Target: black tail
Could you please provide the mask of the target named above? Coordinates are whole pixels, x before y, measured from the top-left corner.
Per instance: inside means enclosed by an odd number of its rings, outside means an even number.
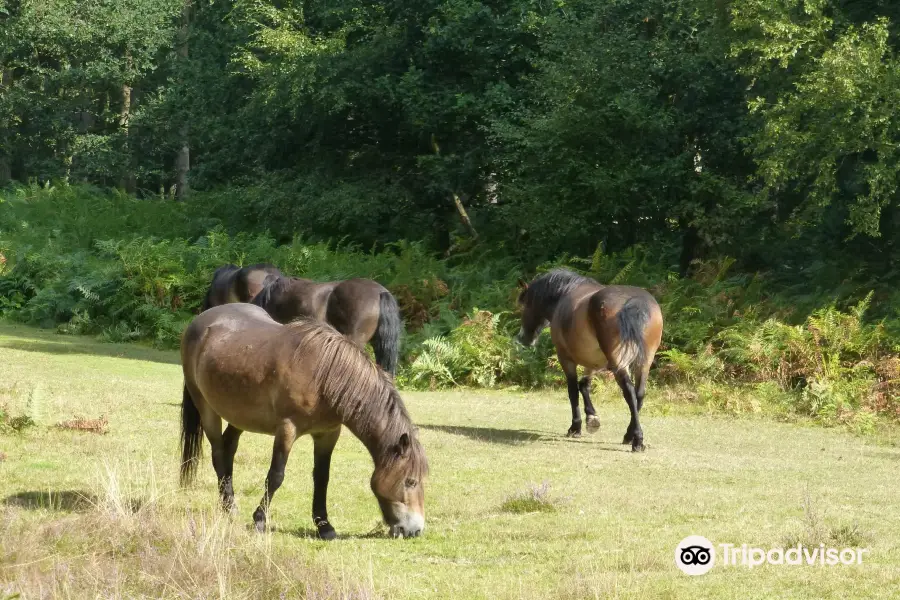
[[[631,369],[633,374],[636,368],[643,368],[646,357],[645,344],[643,332],[650,319],[651,306],[649,300],[642,296],[635,296],[625,302],[618,314],[619,336],[619,344],[614,353],[614,362],[618,369]]]
[[[399,360],[400,340],[403,325],[398,304],[394,296],[388,291],[383,291],[380,295],[379,315],[378,324],[372,342],[377,364],[386,372],[395,377]]]
[[[196,473],[198,459],[202,452],[202,430],[199,412],[185,384],[184,389],[181,416],[181,423],[182,427],[181,438],[182,459],[180,473],[181,486],[189,485],[193,480]]]
[[[205,296],[203,301],[201,305],[201,313],[207,310],[212,307],[211,300],[212,288],[210,288]]]

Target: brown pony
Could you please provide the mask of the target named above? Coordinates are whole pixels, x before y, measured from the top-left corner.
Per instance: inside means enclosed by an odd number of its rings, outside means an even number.
[[[244,267],[239,267],[233,264],[225,265],[215,270],[211,284],[202,304],[201,312],[218,305],[235,302],[250,302],[262,289],[267,276],[281,276],[281,271],[273,265],[265,263],[260,263]]]
[[[252,517],[259,532],[264,530],[271,499],[283,481],[288,456],[297,437],[308,434],[314,439],[314,451],[312,516],[320,538],[333,539],[337,534],[328,520],[326,497],[332,453],[344,424],[367,448],[375,462],[370,484],[392,536],[417,536],[424,530],[424,479],[428,469],[425,454],[403,402],[388,376],[371,362],[365,352],[327,324],[304,319],[285,326],[276,322],[261,308],[250,304],[232,303],[209,309],[195,318],[182,335],[181,354],[185,381],[182,408],[182,450],[181,481],[184,486],[192,481],[202,449],[202,434],[209,440],[223,508],[234,513],[233,463],[240,436],[245,431],[275,436],[274,447],[264,495]],[[222,431],[222,420],[229,425]]]
[[[540,332],[549,325],[559,361],[566,376],[573,420],[567,435],[578,438],[581,434],[582,424],[579,408],[579,392],[583,395],[588,433],[597,432],[600,423],[590,399],[591,377],[603,368],[608,368],[614,373],[631,413],[631,419],[622,443],[632,443],[632,451],[644,451],[643,434],[638,417],[644,399],[649,369],[661,342],[663,319],[659,305],[650,293],[640,288],[618,285],[604,286],[594,280],[563,269],[556,269],[539,277],[529,284],[522,283],[523,288],[518,297],[518,303],[522,310],[521,327],[516,340],[525,345],[534,345]],[[576,370],[579,365],[584,367],[584,375],[579,382]]]
[[[396,373],[399,357],[399,341],[402,330],[402,320],[396,299],[384,286],[372,280],[357,278],[333,282],[318,282],[307,279],[269,275],[259,293],[252,299],[251,303],[264,308],[278,323],[287,323],[299,317],[313,318],[328,323],[340,332],[362,347],[371,342],[377,364],[393,377]]]

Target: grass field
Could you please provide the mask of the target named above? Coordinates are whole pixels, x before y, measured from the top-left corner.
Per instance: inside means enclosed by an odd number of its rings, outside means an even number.
[[[0,433],[0,600],[20,593],[22,598],[681,598],[891,598],[900,587],[900,449],[835,431],[756,418],[692,415],[660,407],[661,391],[650,388],[643,421],[648,451],[634,455],[620,442],[628,418],[624,403],[612,388],[600,387],[598,409],[604,425],[597,435],[574,440],[564,438],[569,412],[563,392],[543,394],[456,392],[404,394],[428,455],[432,473],[426,485],[426,532],[414,540],[387,539],[368,482],[372,463],[359,442],[345,431],[335,453],[329,496],[330,515],[341,539],[330,543],[315,540],[311,520],[311,442],[306,438],[294,445],[285,483],[273,501],[273,533],[252,533],[250,515],[258,502],[270,456],[271,437],[244,435],[237,457],[234,480],[240,514],[232,520],[217,513],[214,476],[206,446],[198,483],[188,491],[177,488],[177,447],[181,377],[177,354],[61,336],[4,324],[0,328],[0,399],[13,415],[29,413],[38,424],[19,433]],[[693,533],[714,541],[771,548],[797,544],[868,548],[862,565],[718,567],[698,578],[682,574],[673,563],[676,544]],[[106,434],[59,429],[53,425],[76,416],[109,419]],[[546,483],[549,490],[536,493],[547,502],[515,501],[516,495]]]

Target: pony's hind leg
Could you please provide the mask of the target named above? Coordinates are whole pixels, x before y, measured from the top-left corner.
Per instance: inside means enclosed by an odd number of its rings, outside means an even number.
[[[636,391],[633,383],[627,371],[623,369],[616,369],[615,374],[616,380],[620,387],[630,411],[631,419],[623,439],[623,444],[632,443],[632,450],[636,452],[644,450],[643,439],[643,435],[638,416],[638,404]]]
[[[567,432],[567,437],[581,437],[582,431],[582,421],[579,406],[579,394],[580,390],[579,381],[577,377],[577,364],[569,359],[558,354],[560,365],[566,376],[568,396],[570,401],[572,414],[572,420],[571,425]]]
[[[329,480],[331,459],[333,451],[341,432],[340,428],[330,431],[313,435],[314,445],[314,465],[313,472],[314,488],[312,506],[312,516],[319,537],[324,540],[334,539],[337,535],[335,530],[328,520],[327,503],[327,489]]]
[[[596,370],[592,369],[585,369],[584,375],[579,381],[579,389],[583,398],[586,418],[586,426],[588,434],[594,434],[600,429],[600,421],[596,414],[596,412],[591,400],[591,383]]]
[[[253,514],[253,518],[257,531],[265,532],[268,510],[273,496],[283,482],[286,465],[289,454],[296,437],[296,429],[293,423],[285,420],[276,431],[272,459],[265,483],[265,491],[260,504]]]
[[[232,513],[236,512],[236,506],[234,501],[233,478],[233,473],[234,459],[238,445],[239,439],[243,431],[229,424],[226,428],[222,436],[223,448],[223,474],[219,478],[219,488],[223,509]]]
[[[237,441],[233,432],[229,433],[232,428],[229,424],[224,436],[222,432],[222,418],[208,409],[201,412],[201,420],[202,428],[210,444],[212,464],[217,476],[218,486],[223,509],[231,512],[233,501],[233,489],[231,483],[231,475],[233,464],[233,452],[229,451],[232,445],[236,451]],[[196,394],[195,399],[200,397]]]
[[[639,413],[642,408],[643,402],[646,392],[646,386],[649,375],[650,363],[652,362],[648,360],[647,364],[643,365],[640,372],[639,372],[635,382],[636,391],[637,409]]]

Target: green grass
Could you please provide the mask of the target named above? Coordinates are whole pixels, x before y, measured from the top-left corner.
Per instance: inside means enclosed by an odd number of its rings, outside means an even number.
[[[51,597],[70,598],[292,598],[889,598],[900,585],[900,507],[897,488],[900,449],[839,431],[754,418],[691,414],[658,404],[673,391],[650,388],[643,422],[648,451],[636,455],[619,443],[628,420],[624,404],[613,388],[600,384],[596,400],[603,425],[599,434],[576,440],[564,438],[569,412],[563,391],[538,394],[487,392],[403,393],[429,456],[432,472],[426,486],[426,533],[414,541],[387,539],[368,485],[372,465],[360,442],[345,432],[334,455],[329,498],[330,516],[342,538],[330,544],[315,540],[311,520],[311,442],[306,438],[294,445],[285,482],[272,503],[275,532],[257,536],[249,527],[270,458],[271,438],[247,434],[241,441],[234,472],[239,515],[231,520],[217,513],[214,476],[206,446],[198,483],[188,491],[177,488],[177,445],[181,376],[176,353],[102,343],[0,324],[0,400],[15,414],[31,415],[37,426],[0,435],[0,596],[20,592],[23,598]],[[690,578],[676,569],[673,559],[677,543],[693,533],[714,541],[772,547],[798,543],[854,545],[870,549],[862,566],[715,568],[705,576]],[[52,425],[76,416],[109,419],[107,434],[59,430]]]

